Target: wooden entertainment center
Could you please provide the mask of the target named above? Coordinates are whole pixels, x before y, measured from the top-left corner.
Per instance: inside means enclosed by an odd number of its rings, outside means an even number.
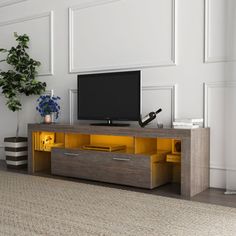
[[[181,186],[181,195],[187,198],[191,197],[201,192],[209,187],[209,178],[210,132],[209,128],[187,129],[167,129],[131,127],[114,127],[82,125],[54,124],[28,124],[28,172],[31,174],[42,171],[49,170],[51,174],[105,182],[151,189],[170,182],[180,182]],[[99,150],[90,150],[84,149],[84,145],[91,145],[98,146],[102,144],[106,146],[113,145],[125,146],[124,150],[111,151]],[[181,150],[175,150],[175,144],[181,145]]]

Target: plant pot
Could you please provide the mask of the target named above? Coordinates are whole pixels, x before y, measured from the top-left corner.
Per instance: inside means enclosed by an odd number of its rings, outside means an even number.
[[[27,138],[25,137],[9,137],[4,139],[5,147],[5,152],[7,168],[16,169],[22,169],[27,167],[28,157],[28,147]]]
[[[46,115],[44,117],[44,123],[48,124],[52,123],[52,115],[50,114]]]

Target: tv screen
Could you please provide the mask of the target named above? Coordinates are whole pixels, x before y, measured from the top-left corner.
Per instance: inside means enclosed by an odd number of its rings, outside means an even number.
[[[130,72],[104,73],[98,74],[94,74],[78,75],[78,120],[105,120],[110,121],[114,120],[135,121],[139,120],[140,114],[140,88],[141,90],[140,81],[140,71],[134,71]]]

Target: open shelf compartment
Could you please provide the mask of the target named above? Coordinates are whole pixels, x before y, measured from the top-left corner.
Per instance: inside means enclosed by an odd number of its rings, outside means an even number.
[[[60,132],[47,132],[41,131],[43,132],[34,132],[33,136],[34,144],[34,150],[37,151],[51,152],[51,148],[54,147],[64,147],[65,145],[65,134]]]
[[[170,167],[171,169],[171,183],[178,183],[178,185],[181,181],[181,140],[175,139],[166,139],[158,138],[157,141],[157,148],[158,152],[160,152],[164,150],[166,153],[166,161]]]
[[[54,147],[59,147],[64,148],[65,146],[65,134],[62,132],[56,132],[36,131],[38,132],[33,132],[32,137],[32,146],[33,144],[32,153],[32,157],[33,171],[36,172],[42,171],[45,172],[45,171],[50,173],[51,171],[51,149]]]
[[[82,145],[86,145],[90,143],[90,135],[74,133],[66,133],[65,136],[65,148],[80,148],[84,146]]]

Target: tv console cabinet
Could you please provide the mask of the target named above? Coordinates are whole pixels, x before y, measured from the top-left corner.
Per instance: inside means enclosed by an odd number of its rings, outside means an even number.
[[[210,132],[209,128],[189,129],[167,129],[131,127],[114,127],[82,125],[56,124],[28,124],[28,173],[32,174],[38,172],[48,170],[51,174],[92,180],[138,187],[152,189],[166,183],[178,181],[178,177],[181,185],[181,195],[187,198],[191,197],[203,191],[209,187],[209,178]],[[90,144],[94,145],[102,143],[108,145],[123,145],[126,149],[112,152],[88,150],[84,150],[82,146]],[[173,143],[177,140],[181,145],[181,151],[177,151],[181,157],[181,163],[170,163],[166,162],[166,157],[167,153],[173,153]]]

